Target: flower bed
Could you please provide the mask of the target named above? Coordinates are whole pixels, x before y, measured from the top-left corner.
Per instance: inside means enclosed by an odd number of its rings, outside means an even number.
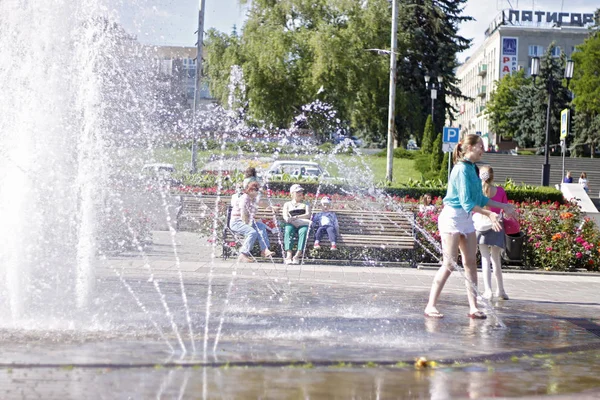
[[[528,256],[528,265],[532,268],[556,271],[570,271],[578,269],[585,269],[589,271],[600,271],[600,231],[596,225],[590,218],[584,217],[577,206],[572,204],[560,204],[556,202],[535,202],[531,203],[524,202],[515,204],[518,210],[521,229],[527,236]],[[441,200],[437,199],[436,210],[424,213],[417,213],[417,223],[421,226],[433,237],[439,242],[440,238],[437,229],[437,219],[442,207]],[[422,261],[430,262],[437,261],[421,248],[419,254]],[[424,242],[425,246],[433,251],[439,258],[439,254],[430,243]],[[417,234],[418,239],[423,242],[423,234]]]
[[[548,270],[565,271],[563,270],[585,269],[591,271],[598,271],[600,263],[600,232],[594,221],[582,215],[578,207],[570,204],[546,203],[536,202],[532,203],[522,203],[520,214],[521,229],[528,235],[528,243],[534,266]]]

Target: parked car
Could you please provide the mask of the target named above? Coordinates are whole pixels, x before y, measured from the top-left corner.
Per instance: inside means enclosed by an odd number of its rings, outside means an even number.
[[[351,135],[350,140],[352,140],[356,147],[362,147],[364,143],[365,142],[361,139],[356,137],[356,136],[352,136]]]
[[[343,135],[337,135],[333,137],[333,142],[334,144],[338,144],[343,142],[347,140],[352,141],[353,144],[357,147],[362,147],[364,143],[365,142],[361,139],[355,136],[350,136],[350,137]]]
[[[177,185],[181,183],[181,182],[173,177],[176,171],[173,164],[163,163],[148,163],[143,166],[140,172],[140,179],[142,179],[150,182],[152,181],[156,181],[164,183],[171,185]]]
[[[295,177],[304,176],[302,177],[330,178],[330,174],[325,170],[316,162],[296,160],[279,160],[274,162],[264,174],[267,179],[280,178],[285,174]]]

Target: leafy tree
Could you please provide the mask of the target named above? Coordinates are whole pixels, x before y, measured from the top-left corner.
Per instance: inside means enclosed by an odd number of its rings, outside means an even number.
[[[435,134],[434,133],[431,115],[427,117],[419,153],[415,158],[415,169],[423,174],[423,177],[430,178],[430,174],[432,162],[432,155],[434,147],[434,143],[432,143]]]
[[[442,148],[442,134],[438,134],[433,144],[432,148],[431,161],[431,165],[430,170],[438,175],[440,170],[444,155]]]
[[[443,183],[447,183],[448,179],[448,171],[449,158],[451,153],[449,152],[445,152],[443,158],[442,164],[440,170],[439,178]]]
[[[573,104],[576,109],[574,121],[574,130],[575,134],[573,154],[582,154],[582,145],[586,144],[591,146],[591,153],[593,158],[594,151],[600,143],[600,32],[596,29],[584,42],[583,44],[577,47],[579,51],[574,53],[572,57],[575,63],[574,76],[571,86],[574,94]],[[597,13],[600,14],[600,9]]]
[[[338,112],[338,118],[349,125],[352,130],[371,142],[385,143],[387,135],[388,87],[389,83],[389,58],[366,49],[388,49],[391,21],[391,9],[389,0],[352,1],[348,0],[256,0],[251,2],[248,18],[241,37],[236,42],[232,37],[213,35],[206,45],[215,47],[207,61],[207,73],[219,99],[223,102],[229,68],[236,63],[242,66],[247,86],[249,116],[262,121],[287,128],[302,106],[318,99],[333,106]],[[459,16],[467,0],[407,0],[400,5],[399,43],[397,58],[401,61],[398,71],[400,78],[397,90],[396,140],[402,141],[412,134],[419,138],[429,103],[423,80],[423,69],[442,76],[447,80],[449,92],[456,91],[453,71],[457,64],[454,54],[467,48],[470,41],[457,36],[458,23],[472,18]],[[441,125],[447,106],[443,100],[439,100],[436,120]],[[228,60],[217,60],[220,55]]]
[[[584,150],[583,145],[590,145],[591,155],[593,159],[595,151],[600,145],[600,114],[595,114],[588,112],[582,112],[578,111],[575,115],[574,120],[575,137],[570,146],[572,156],[580,156],[584,154]]]
[[[421,153],[426,154],[431,154],[433,147],[434,128],[433,127],[431,115],[429,115],[426,120],[425,127],[423,132],[422,139],[420,147]]]
[[[514,136],[517,129],[518,128],[514,122],[509,116],[509,112],[517,106],[517,95],[520,88],[529,84],[531,79],[525,78],[525,70],[521,70],[514,74],[508,74],[500,80],[495,82],[495,89],[492,93],[489,100],[486,105],[485,113],[489,120],[490,130],[506,138]]]
[[[233,66],[242,64],[244,59],[241,53],[240,40],[235,29],[230,36],[214,29],[210,29],[207,33],[203,53],[204,62],[203,67],[203,73],[209,77],[210,92],[214,98],[218,100],[220,104],[227,105],[228,103],[230,75]]]
[[[563,84],[564,70],[566,58],[563,52],[560,57],[552,57],[555,46],[553,41],[540,61],[540,74],[532,85],[523,85],[516,91],[517,101],[515,105],[511,107],[507,117],[514,122],[515,130],[515,138],[521,147],[538,147],[541,151],[546,141],[545,137],[548,102],[548,90],[552,90],[552,102],[550,112],[550,121],[549,144],[555,144],[559,143],[560,112],[568,105],[570,98],[569,92]]]
[[[528,85],[524,85],[515,90],[516,102],[507,112],[507,116],[514,128],[513,133],[513,139],[517,142],[520,147],[525,148],[536,147],[541,148],[545,139],[545,125],[547,106],[547,99],[545,91],[537,89],[531,80]]]
[[[409,47],[402,49],[399,66],[398,92],[404,93],[408,101],[397,111],[403,115],[409,116],[406,120],[407,125],[405,129],[418,135],[422,130],[424,116],[428,114],[430,107],[430,92],[425,86],[424,75],[428,74],[436,77],[441,76],[444,80],[444,92],[455,97],[464,98],[458,89],[454,71],[458,66],[456,54],[469,48],[471,40],[458,35],[458,28],[462,22],[472,21],[473,17],[461,15],[467,0],[405,0],[399,8],[399,31],[404,33],[405,41]],[[450,111],[450,119],[454,119],[453,114],[456,110],[451,109],[444,96],[438,96],[435,105],[434,131],[440,131],[446,117],[446,110]],[[416,109],[416,104],[420,104],[420,109]]]

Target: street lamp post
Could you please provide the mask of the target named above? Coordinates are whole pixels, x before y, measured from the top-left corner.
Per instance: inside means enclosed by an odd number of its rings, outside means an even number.
[[[194,97],[193,114],[192,121],[193,133],[191,155],[191,173],[197,173],[197,120],[196,122],[197,114],[199,109],[202,71],[203,51],[204,18],[205,14],[205,0],[199,0],[198,22],[197,39],[196,75],[195,84]]]
[[[438,75],[437,79],[438,83],[437,84],[430,79],[432,78],[428,75],[425,75],[424,78],[426,84],[426,88],[430,89],[431,91],[431,112],[432,122],[433,124],[434,114],[434,107],[435,101],[437,98],[437,91],[442,89],[443,77]]]
[[[555,81],[551,70],[548,75],[547,86],[548,97],[546,126],[545,133],[545,147],[544,151],[545,155],[544,162],[542,169],[542,186],[550,186],[550,174],[549,151],[549,141],[551,125],[551,111]],[[531,63],[531,74],[535,81],[540,72],[540,57],[533,57]],[[574,64],[572,60],[568,60],[564,72],[564,76],[567,81],[567,85],[573,75],[573,70]]]
[[[396,87],[397,46],[398,8],[397,0],[392,0],[392,16],[391,39],[390,66],[389,96],[388,119],[387,151],[386,170],[386,182],[391,183],[393,179],[393,159],[395,131],[395,109]]]
[[[567,127],[566,137],[562,138],[561,134],[561,142],[562,164],[562,168],[561,179],[564,179],[565,173],[565,166],[566,146],[567,138],[570,133],[570,122],[571,121],[567,120],[566,129]],[[567,81],[567,91],[569,88],[570,79],[573,77],[574,65],[574,61],[570,59],[566,61],[564,76]],[[572,100],[572,96],[569,90],[569,102],[573,101]],[[570,118],[570,110],[567,118]],[[570,103],[569,106],[570,109]]]

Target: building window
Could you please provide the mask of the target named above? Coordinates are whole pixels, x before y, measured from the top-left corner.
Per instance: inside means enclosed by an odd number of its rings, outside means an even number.
[[[553,57],[560,57],[561,53],[561,48],[559,46],[555,46],[553,49],[552,54]]]
[[[544,51],[544,47],[543,46],[531,45],[529,47],[528,54],[529,56],[534,57],[539,57],[543,56]]]

